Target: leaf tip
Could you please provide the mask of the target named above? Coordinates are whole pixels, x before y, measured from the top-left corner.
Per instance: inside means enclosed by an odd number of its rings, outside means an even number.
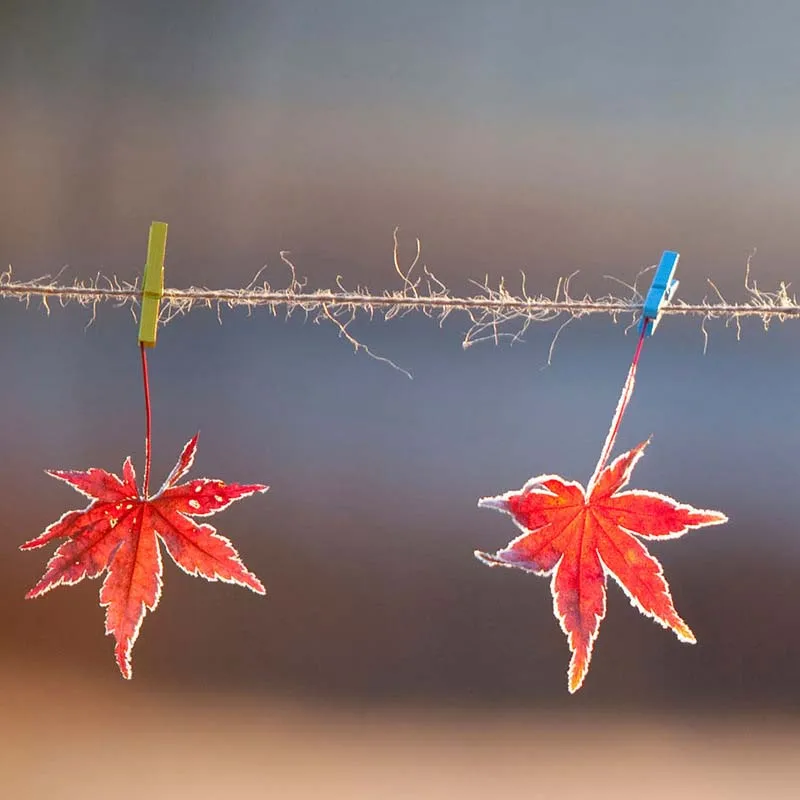
[[[473,553],[476,559],[490,567],[501,566],[506,565],[496,555],[475,549]]]
[[[570,667],[568,674],[568,690],[570,694],[575,694],[583,685],[588,669],[588,665],[582,665],[576,668]]]
[[[487,508],[505,512],[508,508],[508,499],[504,496],[500,495],[498,496],[484,497],[479,499],[477,504],[479,508]]]
[[[129,641],[119,642],[115,647],[115,659],[121,674],[124,679],[131,680],[132,678],[131,651],[132,647]]]
[[[703,525],[709,525],[724,524],[729,522],[729,517],[722,512],[716,511],[705,511],[701,513],[703,517]]]
[[[265,585],[252,573],[248,573],[248,579],[244,585],[256,594],[263,596],[267,594]]]
[[[673,630],[679,640],[687,644],[696,644],[697,640],[694,634],[687,624],[681,621],[677,625],[673,626]]]
[[[58,584],[51,581],[48,581],[46,575],[45,575],[33,586],[25,593],[24,598],[25,600],[35,599],[42,596],[50,590],[56,587]]]

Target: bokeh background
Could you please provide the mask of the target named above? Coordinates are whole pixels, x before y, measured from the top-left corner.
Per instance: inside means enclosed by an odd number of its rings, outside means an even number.
[[[635,341],[610,319],[580,320],[561,333],[551,367],[545,364],[557,325],[534,326],[517,345],[461,347],[466,320],[359,321],[352,331],[375,351],[412,372],[413,380],[349,348],[333,327],[257,313],[198,311],[165,326],[150,360],[154,407],[154,480],[168,471],[185,440],[202,430],[196,474],[271,484],[270,492],[232,507],[215,521],[268,586],[268,598],[190,578],[167,563],[164,598],[136,644],[133,683],[119,679],[97,604],[98,583],[60,589],[33,603],[21,598],[44,568],[46,552],[20,554],[16,547],[82,499],[41,470],[98,466],[117,471],[127,453],[142,464],[143,415],[135,323],[125,309],[78,309],[4,303],[0,309],[0,677],[0,784],[8,798],[230,797],[236,791],[277,798],[640,797],[795,797],[800,776],[800,554],[796,324],[734,329],[710,322],[707,354],[699,320],[667,319],[646,348],[619,448],[654,436],[634,483],[730,514],[730,523],[651,547],[665,565],[677,606],[700,640],[690,648],[635,612],[614,585],[587,684],[575,698],[566,692],[567,647],[553,616],[547,580],[479,565],[472,549],[495,550],[515,533],[507,517],[476,509],[476,500],[550,471],[585,480],[595,463]],[[405,0],[31,3],[11,0],[0,4],[0,254],[21,280],[64,269],[63,279],[140,274],[150,220],[169,221],[167,284],[242,287],[262,265],[274,286],[288,278],[277,253],[287,249],[311,287],[364,283],[378,289],[399,287],[390,256],[395,225],[406,253],[419,235],[425,261],[455,292],[470,291],[469,280],[527,274],[529,291],[551,292],[558,277],[580,269],[572,288],[601,293],[617,288],[605,274],[630,282],[667,247],[681,250],[681,297],[698,301],[710,293],[707,276],[731,299],[742,298],[746,256],[765,289],[796,275],[800,203],[800,5],[786,0],[689,3]]]

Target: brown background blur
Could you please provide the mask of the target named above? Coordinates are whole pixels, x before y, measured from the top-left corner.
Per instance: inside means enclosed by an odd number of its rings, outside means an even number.
[[[543,369],[555,326],[531,328],[522,345],[460,349],[465,320],[358,322],[357,337],[413,373],[414,381],[349,349],[332,327],[244,314],[199,311],[164,328],[151,358],[156,483],[197,428],[202,431],[195,474],[272,485],[214,520],[269,588],[266,600],[236,588],[193,580],[166,563],[164,598],[136,644],[132,684],[119,679],[97,605],[98,583],[62,588],[33,603],[21,598],[44,568],[46,552],[20,554],[16,548],[82,499],[41,470],[98,466],[117,471],[128,452],[142,465],[143,413],[134,323],[129,314],[105,305],[88,328],[89,311],[73,307],[44,312],[5,301],[0,309],[0,476],[0,795],[13,798],[230,797],[235,790],[272,798],[518,797],[795,797],[800,791],[798,426],[795,325],[735,332],[712,322],[707,356],[698,321],[669,319],[647,346],[619,448],[655,435],[633,483],[729,513],[731,523],[651,547],[664,563],[677,606],[700,640],[689,648],[633,610],[614,585],[587,684],[575,698],[566,693],[567,644],[554,619],[547,580],[478,565],[471,550],[496,549],[516,533],[506,518],[476,509],[477,497],[517,486],[544,470],[585,480],[596,460],[634,342],[609,320],[583,320],[562,332],[552,367]],[[468,280],[527,272],[529,290],[550,292],[558,277],[579,268],[577,290],[610,291],[607,273],[628,281],[669,247],[681,250],[681,297],[700,300],[710,275],[728,297],[740,297],[745,258],[757,246],[756,277],[767,289],[796,275],[800,202],[799,8],[795,2],[709,2],[701,4],[411,1],[76,2],[0,3],[0,255],[21,279],[64,270],[65,280],[105,273],[131,280],[140,272],[150,220],[169,221],[168,285],[241,286],[266,262],[273,285],[286,279],[277,254],[287,249],[312,288],[345,281],[392,289],[391,229],[401,225],[405,247],[422,237],[425,261],[457,291],[469,291]]]

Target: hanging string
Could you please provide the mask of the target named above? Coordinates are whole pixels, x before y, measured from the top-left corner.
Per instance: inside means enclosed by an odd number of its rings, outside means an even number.
[[[425,285],[420,291],[420,281],[406,283],[403,289],[372,292],[367,289],[346,290],[339,281],[336,289],[306,290],[304,281],[297,280],[292,271],[290,286],[277,290],[267,283],[227,289],[210,289],[199,287],[163,290],[164,314],[167,318],[202,307],[257,308],[296,310],[312,312],[325,310],[378,312],[390,316],[416,310],[429,314],[446,314],[457,311],[491,314],[498,318],[527,317],[534,321],[547,321],[563,314],[579,317],[591,314],[626,315],[641,311],[642,299],[636,292],[630,299],[612,296],[574,298],[569,296],[567,281],[560,282],[554,297],[542,295],[529,296],[524,290],[518,297],[509,291],[502,278],[494,288],[487,283],[477,285],[480,293],[468,296],[453,296],[443,284],[428,271]],[[122,306],[137,306],[142,292],[140,285],[99,276],[91,280],[60,284],[48,277],[25,281],[14,281],[10,270],[0,274],[0,298],[29,302],[38,299],[49,308],[49,300],[62,304],[75,303],[86,306],[109,302]],[[745,283],[748,299],[739,303],[726,302],[717,291],[717,302],[688,303],[677,299],[662,311],[666,315],[740,318],[750,317],[787,319],[800,316],[800,304],[795,296],[789,294],[787,284],[781,283],[775,292],[767,292]]]
[[[324,308],[402,313],[409,311],[435,312],[469,311],[528,316],[539,322],[544,314],[548,320],[564,313],[578,317],[591,314],[623,315],[641,311],[641,298],[626,299],[609,295],[598,298],[562,299],[543,296],[515,296],[506,291],[485,286],[481,294],[470,296],[454,296],[445,291],[427,294],[388,290],[378,293],[368,291],[280,289],[263,286],[220,289],[193,287],[185,289],[164,289],[163,299],[167,316],[185,313],[200,307],[236,307],[318,311]],[[115,279],[100,277],[84,283],[61,285],[41,279],[20,282],[0,279],[0,298],[15,299],[25,302],[38,299],[45,303],[52,299],[63,305],[73,302],[87,306],[108,302],[120,305],[137,305],[142,291],[136,284],[121,284]],[[786,295],[781,289],[773,293],[759,292],[744,303],[712,302],[691,303],[675,300],[662,313],[669,316],[677,315],[732,318],[749,317],[786,319],[800,316],[800,304],[795,297]]]
[[[274,314],[299,312],[320,321],[332,321],[342,330],[358,315],[387,320],[413,312],[443,321],[455,312],[465,315],[470,325],[462,343],[465,347],[485,340],[518,339],[531,324],[566,318],[567,322],[590,315],[608,315],[615,319],[628,316],[637,319],[643,302],[639,296],[626,299],[609,295],[597,298],[586,296],[576,299],[558,291],[554,297],[514,295],[507,290],[502,281],[497,288],[482,284],[480,293],[470,296],[454,296],[437,280],[422,291],[416,287],[376,292],[343,289],[306,291],[303,284],[293,278],[290,287],[277,290],[268,285],[216,290],[194,287],[186,289],[164,289],[160,324],[200,308],[212,309],[219,315],[224,308],[266,309]],[[74,302],[92,309],[92,321],[100,303],[111,303],[117,306],[138,307],[142,289],[138,286],[100,277],[88,282],[60,285],[48,279],[20,282],[11,280],[10,272],[0,273],[0,299],[15,299],[29,304],[38,300],[48,313],[53,302],[64,305]],[[738,328],[743,318],[759,318],[766,328],[771,322],[800,318],[800,304],[783,283],[776,292],[769,293],[748,286],[749,300],[741,303],[719,302],[689,303],[675,299],[663,311],[664,316],[694,316],[705,320],[722,319]]]

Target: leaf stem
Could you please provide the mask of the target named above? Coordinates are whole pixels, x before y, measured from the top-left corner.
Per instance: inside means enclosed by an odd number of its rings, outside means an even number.
[[[635,382],[635,377],[646,333],[646,326],[643,326],[630,367],[627,377],[623,386],[617,406],[600,457],[587,487],[587,492],[591,490],[607,462],[613,448],[626,409],[633,393]]]
[[[145,443],[145,461],[143,481],[143,498],[148,500],[149,494],[149,482],[151,466],[151,411],[149,381],[145,345],[140,343],[144,393],[146,426]]]

